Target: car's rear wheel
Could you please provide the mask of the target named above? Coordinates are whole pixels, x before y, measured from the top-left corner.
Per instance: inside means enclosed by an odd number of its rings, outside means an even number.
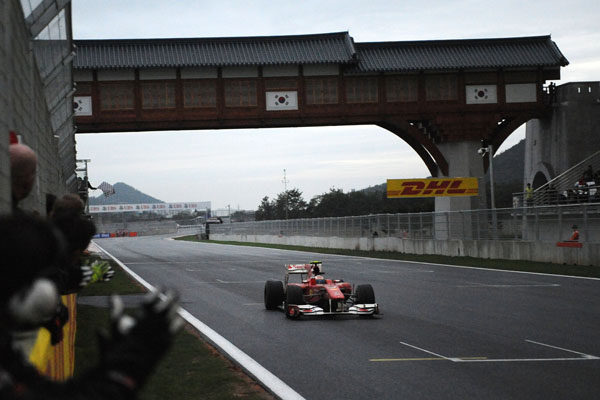
[[[305,304],[303,292],[302,288],[298,286],[294,285],[288,285],[286,291],[285,312],[287,317],[292,318],[298,318],[300,314],[297,310],[290,310],[289,305],[301,305]]]
[[[375,297],[373,287],[369,284],[357,285],[355,292],[356,303],[361,304],[371,304],[375,303]]]
[[[274,280],[269,280],[265,283],[264,294],[264,302],[266,310],[275,310],[284,302],[284,297],[283,282]]]

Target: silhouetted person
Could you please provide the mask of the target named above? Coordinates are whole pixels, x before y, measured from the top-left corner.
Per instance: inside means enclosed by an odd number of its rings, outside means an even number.
[[[0,268],[2,275],[0,282],[0,399],[39,400],[118,400],[133,399],[170,345],[174,333],[181,327],[182,323],[178,317],[176,295],[166,292],[162,297],[155,293],[147,296],[137,317],[125,315],[122,301],[117,297],[111,298],[111,319],[110,332],[102,336],[100,362],[92,369],[79,377],[62,382],[51,381],[38,372],[15,346],[15,336],[19,331],[42,327],[53,319],[61,304],[58,290],[52,280],[48,278],[63,260],[60,237],[48,222],[23,213],[10,216],[0,216],[0,252],[3,258]]]
[[[532,188],[530,183],[527,183],[525,190],[525,201],[527,206],[531,206],[533,202],[533,188]]]
[[[56,279],[59,286],[60,294],[66,294],[73,293],[78,291],[88,283],[91,276],[89,268],[83,269],[81,266],[81,258],[96,231],[94,223],[83,212],[83,201],[76,195],[72,194],[68,194],[55,201],[54,206],[50,214],[49,220],[62,234],[65,239],[65,244],[67,252],[67,262],[63,267],[58,269],[59,274]]]
[[[571,236],[569,240],[570,241],[579,241],[579,233],[577,224],[572,226],[573,231]]]
[[[84,203],[85,204],[87,204],[88,198],[88,189],[96,190],[97,188],[92,186],[89,182],[88,177],[84,175],[83,179],[79,178],[77,179],[78,183],[78,192],[81,199]]]
[[[13,210],[17,210],[19,202],[28,196],[34,186],[37,167],[37,157],[35,153],[29,146],[22,144],[11,144],[9,147],[10,162],[11,184],[12,205]]]

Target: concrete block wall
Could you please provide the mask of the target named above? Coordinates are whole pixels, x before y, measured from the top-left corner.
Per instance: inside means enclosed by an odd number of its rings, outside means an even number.
[[[455,256],[467,256],[479,258],[533,261],[561,264],[588,265],[600,266],[600,243],[584,243],[582,248],[571,248],[557,247],[555,242],[469,240],[404,239],[395,237],[372,238],[360,237],[352,238],[330,237],[298,236],[211,234],[209,238],[213,240],[292,245],[327,248],[373,251],[386,251],[413,254],[421,254]]]
[[[8,87],[9,83],[8,62],[11,44],[8,35],[8,31],[10,28],[10,16],[9,11],[12,5],[10,1],[3,1],[0,10],[0,38],[2,38],[2,42],[0,42],[0,136],[0,213],[8,212],[11,206],[8,144],[10,105],[10,99]]]
[[[45,199],[47,192],[60,196],[67,192],[61,170],[57,143],[52,130],[50,115],[45,99],[44,88],[32,50],[30,34],[26,26],[20,2],[15,0],[7,0],[2,3],[2,41],[0,45],[2,88],[0,92],[0,127],[3,132],[0,147],[0,212],[10,211],[10,172],[8,160],[8,131],[14,131],[22,137],[23,143],[31,147],[38,156],[38,171],[35,185],[30,195],[19,205],[24,209],[45,213]]]

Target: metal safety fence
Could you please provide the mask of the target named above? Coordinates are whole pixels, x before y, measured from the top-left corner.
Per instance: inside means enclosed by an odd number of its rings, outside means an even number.
[[[404,239],[471,240],[545,241],[550,242],[569,239],[574,225],[580,234],[580,242],[600,242],[600,203],[586,204],[512,208],[441,212],[386,214],[356,216],[241,222],[211,226],[211,234],[238,235],[314,236],[321,237],[367,237],[371,238],[394,237]]]

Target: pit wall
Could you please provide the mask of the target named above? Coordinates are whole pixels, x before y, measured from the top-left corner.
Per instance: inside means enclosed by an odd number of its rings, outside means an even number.
[[[330,237],[298,236],[248,235],[238,235],[210,234],[210,240],[249,242],[340,249],[372,251],[387,251],[425,255],[465,256],[481,258],[534,261],[561,264],[588,265],[600,266],[600,244],[594,243],[583,243],[582,248],[573,248],[557,247],[555,242],[471,240],[404,239],[395,237],[371,238],[352,238]]]

